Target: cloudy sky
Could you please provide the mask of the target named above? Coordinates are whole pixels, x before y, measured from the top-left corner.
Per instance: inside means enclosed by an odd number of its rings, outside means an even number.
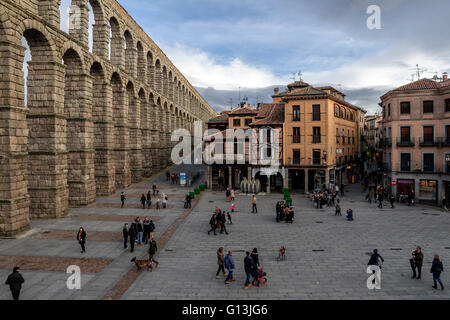
[[[301,70],[303,80],[314,85],[332,85],[346,93],[349,101],[367,109],[372,113],[376,111],[379,98],[386,90],[410,82],[416,64],[425,69],[422,77],[431,77],[437,72],[450,71],[450,29],[448,23],[450,4],[449,0],[321,0],[317,1],[297,0],[118,0],[122,5],[162,49],[178,68],[210,103],[217,110],[230,107],[231,100],[237,105],[240,87],[241,97],[248,96],[250,103],[269,101],[274,87],[283,88],[287,83],[292,82],[293,73]],[[369,5],[378,5],[381,10],[381,30],[369,30],[366,23],[369,16],[366,11]]]

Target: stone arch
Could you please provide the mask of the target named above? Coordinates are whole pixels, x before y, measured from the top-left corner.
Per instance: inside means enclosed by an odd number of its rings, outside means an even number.
[[[57,60],[57,51],[58,53],[57,47],[51,35],[48,31],[45,26],[36,20],[25,19],[25,20],[21,22],[18,26],[14,26],[13,29],[16,30],[17,38],[19,44],[20,42],[20,37],[25,36],[25,32],[39,34],[38,38],[42,39],[41,43],[47,48],[47,56],[44,60],[52,61],[61,62]],[[38,51],[37,47],[38,43],[33,43]],[[30,36],[31,41],[32,36]]]
[[[92,8],[92,14],[94,19],[92,27],[92,35],[90,31],[91,25],[88,26],[89,36],[89,42],[93,42],[89,45],[90,49],[92,48],[91,52],[95,54],[104,58],[108,57],[109,37],[109,33],[108,26],[106,22],[103,8],[100,0],[86,0],[86,4]]]
[[[146,59],[146,58],[144,54],[144,49],[141,42],[139,41],[138,40],[136,48],[137,54],[137,74],[138,80],[142,82],[142,83],[146,83],[147,74]]]
[[[122,36],[121,26],[118,21],[115,17],[111,17],[108,22],[110,31],[109,52],[109,60],[115,65],[120,68],[124,68],[124,40]]]
[[[73,54],[76,54],[79,58],[79,63],[81,63],[81,68],[85,74],[86,72],[85,64],[82,58],[83,56],[82,54],[83,50],[80,46],[73,42],[66,42],[64,44],[59,51],[59,55],[58,61],[62,61],[63,60],[65,55],[69,52],[76,52]]]
[[[130,158],[131,176],[131,183],[140,182],[142,175],[142,148],[141,141],[142,139],[140,127],[140,100],[136,94],[136,90],[135,86],[132,81],[128,81],[126,89],[127,93],[128,103],[128,115],[129,137]]]
[[[136,70],[137,64],[137,51],[135,46],[133,37],[130,31],[128,29],[124,31],[125,57],[125,68],[126,72],[128,72],[132,78],[136,77],[137,69]]]
[[[153,59],[153,55],[151,51],[148,51],[147,54],[147,62],[146,60],[147,66],[147,85],[148,85],[154,88],[154,72]]]
[[[67,163],[68,169],[67,183],[69,188],[69,205],[86,205],[95,201],[95,183],[94,160],[94,155],[91,151],[93,146],[92,143],[94,136],[92,118],[92,102],[91,98],[92,94],[90,90],[92,86],[92,80],[89,75],[84,72],[81,58],[78,52],[71,48],[63,54],[63,64],[65,65],[64,108],[64,113],[67,119],[66,134],[66,145],[68,153]]]
[[[163,64],[162,71],[162,93],[166,99],[168,96],[168,71],[166,66],[164,65]]]
[[[157,58],[155,62],[154,70],[155,84],[155,88],[158,93],[162,93],[162,80],[161,65],[160,60]]]
[[[150,110],[146,92],[142,87],[138,93],[139,98],[140,102],[140,118],[141,140],[140,142],[142,147],[142,173],[144,177],[150,177],[152,170],[151,144],[150,118]]]

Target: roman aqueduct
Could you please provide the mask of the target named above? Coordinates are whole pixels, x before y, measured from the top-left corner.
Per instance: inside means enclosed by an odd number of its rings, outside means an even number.
[[[29,229],[29,218],[54,218],[66,215],[69,206],[83,206],[94,202],[96,196],[112,195],[116,189],[125,187],[169,166],[171,149],[170,132],[176,128],[185,128],[192,132],[194,120],[205,122],[217,114],[116,0],[72,0],[73,13],[69,34],[60,29],[60,0],[1,0],[0,6],[0,236],[11,236]],[[88,2],[94,14],[93,45],[89,48]],[[28,74],[25,82],[23,68],[26,47],[21,43],[25,37],[32,57],[28,64]]]

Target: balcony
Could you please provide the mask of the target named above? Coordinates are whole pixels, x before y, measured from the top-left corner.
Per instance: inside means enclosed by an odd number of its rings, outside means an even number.
[[[292,143],[300,143],[301,139],[300,141],[300,136],[292,136]]]
[[[299,166],[303,165],[301,163],[301,159],[299,158],[288,158],[287,164],[291,166]]]
[[[312,143],[321,143],[321,136],[315,136],[313,135],[312,139]]]
[[[382,138],[384,139],[380,139],[380,148],[386,147],[390,147],[392,146],[392,142],[391,138]]]
[[[415,145],[414,140],[414,138],[406,139],[401,139],[401,137],[398,137],[397,140],[397,147],[413,147]]]
[[[421,139],[420,137],[419,146],[422,147],[435,147],[440,145],[442,140],[443,139],[437,138],[433,138],[433,140],[426,140],[422,137]]]
[[[443,138],[441,144],[443,146],[450,146],[450,137],[446,137],[448,138]]]

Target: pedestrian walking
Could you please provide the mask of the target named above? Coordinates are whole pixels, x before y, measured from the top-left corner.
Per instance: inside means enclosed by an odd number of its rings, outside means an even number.
[[[170,171],[166,171],[166,181],[170,181],[171,177]]]
[[[411,278],[413,279],[417,277],[417,279],[421,279],[421,273],[423,262],[424,256],[421,250],[421,246],[417,246],[415,250],[412,253],[412,257],[410,260],[411,267],[413,272],[413,276]],[[417,275],[416,273],[416,268],[417,270]]]
[[[442,197],[442,209],[447,212],[448,212],[447,203],[446,197],[444,194]]]
[[[142,222],[140,218],[136,218],[137,236],[137,241],[140,246],[142,244],[143,234],[143,226]]]
[[[257,202],[256,195],[253,195],[252,200],[252,213],[257,213]]]
[[[229,250],[227,255],[225,256],[224,263],[225,268],[228,270],[228,275],[225,280],[225,284],[230,284],[230,281],[235,281],[235,278],[233,277],[233,273],[235,266],[234,261],[231,250]]]
[[[235,207],[234,203],[232,203],[231,208],[231,212],[234,213],[235,211]]]
[[[124,249],[127,249],[128,235],[128,223],[125,223],[122,232],[123,230],[123,237],[124,245]]]
[[[217,257],[218,269],[216,273],[216,279],[218,279],[220,278],[219,273],[220,275],[220,271],[222,271],[225,278],[228,274],[225,272],[224,263],[224,259],[223,247],[220,247],[217,251]]]
[[[378,266],[381,271],[382,265],[382,264],[384,261],[383,257],[378,253],[378,249],[374,249],[372,254],[369,260],[368,265],[371,265]],[[375,274],[376,270],[372,270],[373,274]],[[372,281],[372,283],[375,283],[375,277]]]
[[[156,192],[156,186],[154,183],[152,186],[153,196],[155,196]]]
[[[147,202],[145,194],[142,194],[141,199],[141,203],[143,207],[144,210]]]
[[[120,197],[121,201],[121,205],[122,209],[124,206],[124,202],[125,204],[126,197],[124,193],[125,192],[121,192],[121,196]]]
[[[9,275],[5,283],[7,285],[9,285],[12,295],[14,300],[18,301],[19,299],[21,289],[24,282],[24,278],[22,276],[19,272],[20,271],[20,267],[18,266],[14,266],[12,274]]]
[[[168,199],[166,195],[165,194],[164,192],[162,195],[162,207],[163,209],[167,208],[167,203]]]
[[[408,206],[412,206],[411,205],[415,206],[415,194],[413,190],[411,190],[408,196]]]
[[[144,221],[143,222],[143,242],[147,245],[150,238],[150,222],[149,217],[145,217]]]
[[[338,200],[335,206],[335,216],[342,216],[341,211],[341,207],[339,202]]]
[[[231,201],[234,201],[235,197],[235,193],[234,189],[231,189],[231,195],[230,193]]]
[[[135,222],[133,222],[130,227],[128,231],[129,238],[130,242],[130,252],[133,252],[136,240],[137,232],[137,227]]]
[[[77,234],[77,239],[81,247],[81,253],[85,253],[86,252],[85,248],[86,238],[87,235],[83,227],[80,227],[80,228]]]
[[[390,194],[389,199],[391,206],[391,208],[394,208],[395,198],[393,194]]]
[[[161,199],[157,198],[156,203],[156,209],[158,210],[162,209],[160,207],[160,200]]]
[[[252,285],[250,280],[252,275],[254,274],[254,271],[256,267],[254,262],[252,258],[250,256],[250,252],[247,251],[246,253],[246,257],[244,259],[244,268],[246,275],[246,279],[244,287],[245,291],[246,290]]]
[[[221,235],[224,231],[228,236],[228,233],[226,227],[226,217],[224,212],[222,212],[219,208],[219,210],[216,217],[216,222],[218,227],[220,227],[220,231]]]
[[[383,206],[383,196],[382,192],[379,192],[378,195],[378,208],[382,208]]]
[[[444,271],[442,262],[439,256],[440,255],[435,254],[434,257],[432,264],[431,270],[430,271],[433,275],[433,280],[434,284],[432,288],[437,289],[437,283],[438,281],[440,285],[442,290],[444,290],[444,287],[442,282],[440,278],[440,274]]]
[[[155,238],[154,237],[154,232],[156,228],[154,223],[150,217],[149,225],[149,229],[150,235],[149,239]]]
[[[213,214],[211,218],[209,223],[211,228],[208,232],[208,236],[213,230],[215,236],[216,234],[216,227],[217,229],[216,220],[216,213],[213,213]]]
[[[149,254],[149,258],[151,269],[152,271],[152,264],[156,264],[155,265],[157,268],[159,266],[159,262],[154,259],[154,255],[157,253],[158,249],[157,244],[154,238],[151,238],[148,252]]]
[[[231,223],[232,225],[232,219],[230,213],[231,212],[227,212],[227,217],[230,225]]]

